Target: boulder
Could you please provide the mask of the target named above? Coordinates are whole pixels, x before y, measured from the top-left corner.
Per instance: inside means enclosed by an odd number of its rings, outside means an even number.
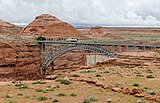
[[[49,87],[54,89],[56,88],[59,88],[59,86],[54,84]]]
[[[120,92],[121,92],[121,88],[115,87],[111,89],[113,90],[111,91]]]
[[[124,94],[130,94],[130,92],[131,92],[129,88],[123,88],[121,92]]]
[[[50,75],[46,77],[46,79],[51,80],[53,80],[57,78],[57,76],[55,75]]]
[[[86,82],[90,84],[95,84],[96,82],[96,80],[87,80]]]
[[[152,96],[148,95],[150,96],[145,96],[145,99],[150,100],[157,101],[155,102],[160,102],[160,100],[158,96]]]
[[[94,85],[104,87],[106,85],[104,83],[100,82],[96,82],[96,84]]]
[[[133,94],[142,94],[142,91],[138,88],[133,88],[132,91]]]
[[[142,98],[140,97],[145,97],[145,94],[135,94],[135,97]]]
[[[114,101],[112,99],[108,99],[107,98],[106,103],[112,103]]]
[[[142,100],[137,100],[137,103],[142,103]]]

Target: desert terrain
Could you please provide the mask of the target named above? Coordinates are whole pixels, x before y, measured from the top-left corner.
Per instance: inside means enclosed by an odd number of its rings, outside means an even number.
[[[159,44],[160,42],[160,28],[130,28],[110,27],[111,28],[107,27],[96,27],[92,28],[79,28],[78,30],[81,34],[86,36],[90,38],[93,38],[91,39],[95,41],[108,42],[116,42],[133,43],[138,43],[142,44],[142,43],[146,44],[144,43]]]
[[[51,15],[47,14],[43,14],[38,16],[27,26],[25,28],[21,28],[17,26],[4,21],[0,21],[0,48],[1,46],[0,55],[0,92],[0,103],[70,103],[160,103],[160,89],[159,85],[160,77],[159,75],[160,71],[160,51],[159,49],[151,51],[124,52],[112,58],[110,58],[103,62],[99,62],[93,65],[86,66],[87,52],[77,51],[72,51],[63,55],[56,60],[54,66],[55,66],[54,70],[50,74],[45,76],[41,76],[40,71],[41,61],[41,47],[37,43],[36,37],[42,36],[49,40],[55,40],[67,38],[77,38],[84,41],[101,42],[107,42],[145,44],[151,44],[160,45],[160,28],[114,28],[104,27],[82,28],[75,28],[71,25]]]

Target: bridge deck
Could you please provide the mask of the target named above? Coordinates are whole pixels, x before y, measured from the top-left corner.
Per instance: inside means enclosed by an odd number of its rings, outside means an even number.
[[[38,43],[42,43],[53,44],[73,44],[88,45],[95,45],[100,46],[98,45],[103,46],[122,46],[137,47],[153,47],[160,48],[160,43],[159,45],[157,44],[130,44],[120,43],[106,42],[97,42],[83,41],[74,42],[60,41],[38,41]]]

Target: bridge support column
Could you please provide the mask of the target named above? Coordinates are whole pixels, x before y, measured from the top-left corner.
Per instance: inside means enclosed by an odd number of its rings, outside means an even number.
[[[129,50],[129,46],[127,44],[126,48],[126,52],[130,51]]]
[[[41,46],[41,52],[42,56],[41,54],[42,58],[42,62],[41,60],[42,64],[44,61],[44,43],[42,43]],[[45,74],[44,73],[43,69],[41,67],[40,70],[41,75]]]
[[[112,52],[115,52],[115,47],[116,46],[112,45]]]
[[[144,45],[144,51],[146,51],[146,47]]]
[[[119,46],[119,53],[122,53],[122,46]]]
[[[54,62],[51,63],[52,68],[51,71],[54,71]]]
[[[94,64],[96,64],[97,60],[96,62],[97,57],[96,59],[96,53],[94,51]]]
[[[156,46],[154,51],[158,50],[157,49]]]

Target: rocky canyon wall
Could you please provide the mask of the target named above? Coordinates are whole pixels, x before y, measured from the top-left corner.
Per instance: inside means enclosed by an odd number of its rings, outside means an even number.
[[[3,80],[25,80],[23,79],[28,80],[39,79],[41,78],[40,73],[40,69],[39,71],[41,59],[41,54],[40,49],[38,45],[29,43],[15,42],[8,42],[6,43],[0,43],[0,62],[0,79]]]

